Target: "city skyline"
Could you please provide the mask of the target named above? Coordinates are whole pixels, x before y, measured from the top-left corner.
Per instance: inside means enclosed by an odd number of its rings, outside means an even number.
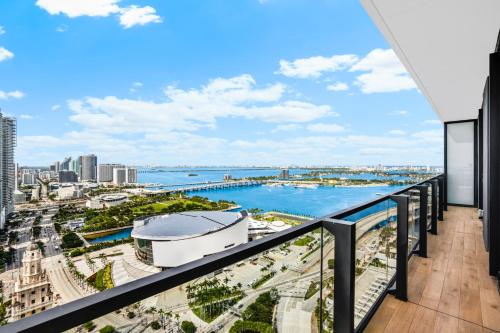
[[[0,71],[9,81],[0,82],[0,102],[5,113],[18,119],[19,142],[16,157],[20,165],[47,165],[66,156],[97,154],[100,163],[121,163],[129,165],[361,165],[375,164],[442,165],[442,127],[423,96],[358,3],[324,1],[313,6],[305,1],[252,0],[236,3],[207,2],[203,4],[184,3],[170,4],[154,1],[126,4],[153,9],[133,15],[134,9],[116,1],[98,0],[99,11],[75,5],[62,6],[58,1],[41,0],[31,3],[0,3],[0,13],[19,12],[31,18],[20,26],[13,17],[0,14]]]

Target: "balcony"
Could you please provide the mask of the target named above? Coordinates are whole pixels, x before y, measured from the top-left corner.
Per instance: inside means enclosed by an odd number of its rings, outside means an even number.
[[[402,304],[411,307],[419,291],[426,290],[422,276],[429,266],[429,297],[435,296],[434,281],[442,281],[447,262],[446,249],[460,247],[452,231],[466,229],[463,218],[460,227],[446,229],[447,222],[441,222],[444,209],[444,176],[438,176],[392,194],[325,217],[190,263],[149,276],[54,308],[0,328],[0,332],[49,332],[70,330],[92,320],[100,327],[109,322],[121,330],[144,329],[153,321],[158,321],[166,328],[180,325],[168,313],[186,309],[200,323],[202,318],[206,323],[201,331],[227,331],[236,325],[253,325],[248,309],[254,307],[260,308],[269,322],[264,325],[266,329],[276,328],[280,332],[326,331],[348,332],[361,331],[378,323],[383,324],[385,317],[379,319],[380,313],[390,313],[391,304]],[[469,237],[462,236],[460,263],[465,246],[471,246]],[[445,279],[443,290],[447,290],[460,296]],[[452,207],[446,216],[462,215],[460,210]],[[390,315],[407,323],[408,319],[393,311]],[[434,262],[442,270],[434,273]],[[473,230],[472,225],[467,225],[467,230]]]
[[[409,273],[408,302],[399,301],[392,296],[387,296],[367,326],[366,332],[480,332],[500,331],[500,300],[496,280],[488,274],[488,255],[485,250],[482,233],[482,223],[477,217],[477,212],[474,208],[450,207],[444,214],[444,221],[439,224],[439,235],[428,235],[428,258],[415,257],[410,260]]]

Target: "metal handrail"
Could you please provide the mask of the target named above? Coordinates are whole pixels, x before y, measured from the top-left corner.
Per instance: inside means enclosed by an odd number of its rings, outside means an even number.
[[[67,330],[136,302],[147,298],[228,266],[249,258],[319,228],[324,227],[330,230],[332,221],[337,220],[363,210],[391,198],[391,196],[398,195],[441,176],[437,175],[426,180],[399,190],[395,192],[332,214],[288,229],[255,241],[237,246],[231,249],[202,258],[177,267],[135,280],[120,286],[87,296],[63,305],[55,307],[29,317],[8,324],[0,328],[0,333],[25,332],[32,332],[41,333]],[[350,224],[355,225],[356,221]]]

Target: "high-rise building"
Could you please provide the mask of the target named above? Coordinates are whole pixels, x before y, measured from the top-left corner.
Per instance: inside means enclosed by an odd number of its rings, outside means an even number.
[[[13,211],[14,205],[14,195],[16,178],[15,173],[14,152],[14,148],[16,144],[16,122],[15,118],[5,117],[0,112],[0,192],[0,229],[4,229],[5,219]]]
[[[73,183],[78,182],[78,177],[76,173],[72,171],[68,170],[61,170],[58,175],[60,184],[61,183]]]
[[[113,183],[117,185],[119,185],[123,184],[127,182],[127,169],[125,168],[114,168],[113,171]]]
[[[79,157],[78,160],[80,168],[79,176],[81,181],[97,181],[97,159],[96,155],[92,154],[88,155],[84,155]]]
[[[127,183],[132,184],[137,183],[137,169],[135,168],[127,168]]]
[[[123,168],[126,166],[119,164],[99,164],[98,177],[99,182],[112,182],[113,180],[113,170],[116,168]]]
[[[117,185],[136,183],[137,183],[137,170],[138,169],[134,168],[120,167],[122,168],[114,168],[113,171],[113,183]]]
[[[75,160],[71,160],[70,165],[70,166],[69,170],[72,171],[78,175],[80,170],[79,169],[79,160],[77,159],[73,159]]]
[[[60,170],[70,170],[70,164],[72,160],[71,157],[67,157],[61,162],[60,166]]]
[[[282,179],[289,179],[290,175],[289,174],[289,169],[282,169],[280,172],[279,178]]]
[[[24,253],[21,268],[15,284],[12,296],[12,301],[11,314],[12,320],[18,320],[22,318],[27,317],[45,310],[51,307],[53,303],[53,294],[48,275],[41,265],[42,255],[41,251],[33,241],[28,247]]]
[[[34,173],[28,173],[28,172],[22,174],[22,184],[25,185],[31,185],[36,184],[36,174]]]

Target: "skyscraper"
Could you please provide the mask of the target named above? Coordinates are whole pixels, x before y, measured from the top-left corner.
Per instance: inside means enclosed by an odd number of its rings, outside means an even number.
[[[127,168],[127,183],[132,184],[137,183],[137,169],[135,168]]]
[[[88,155],[84,155],[79,157],[78,160],[80,168],[79,176],[81,181],[97,181],[97,159],[96,155],[92,154]]]
[[[68,170],[72,171],[78,175],[80,171],[79,168],[79,159],[73,159],[75,160],[71,160],[70,165],[70,169]]]
[[[113,180],[113,170],[116,168],[123,168],[126,166],[119,164],[99,164],[99,168],[98,177],[99,182],[112,182]]]
[[[6,216],[12,212],[14,207],[15,175],[14,150],[16,143],[16,122],[15,118],[5,117],[0,112],[0,140],[1,138],[0,147],[0,229],[4,229],[5,220]]]
[[[70,164],[72,160],[71,157],[67,157],[61,162],[60,166],[60,170],[58,171],[65,170],[70,170]]]

